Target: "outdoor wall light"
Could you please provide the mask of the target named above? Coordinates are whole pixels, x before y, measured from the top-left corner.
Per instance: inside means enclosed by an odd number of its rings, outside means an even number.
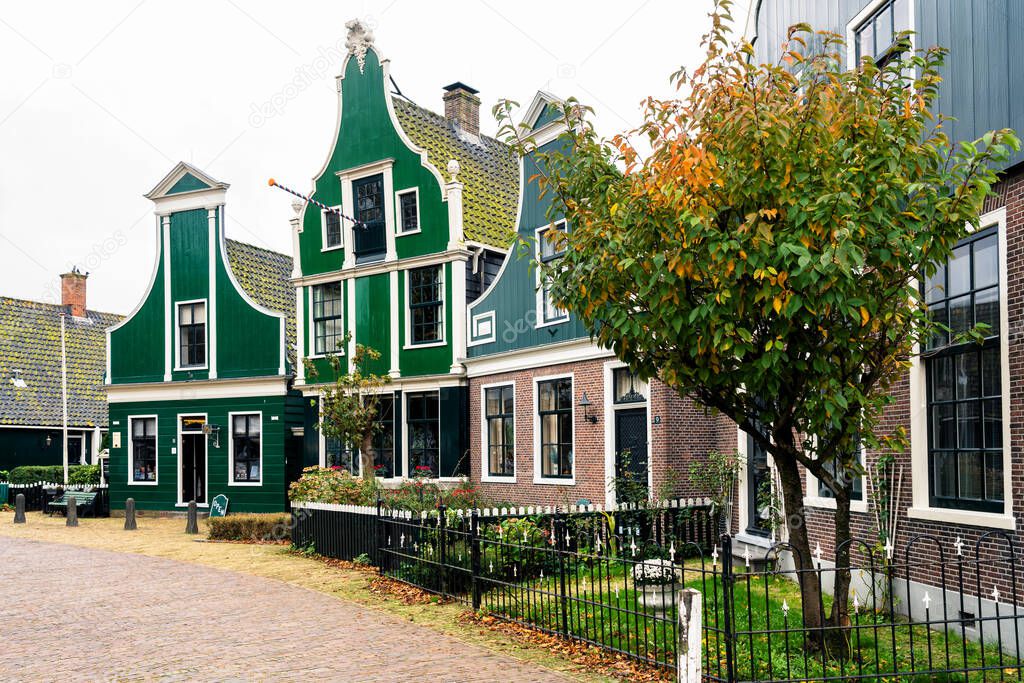
[[[52,442],[52,438],[50,434],[47,434],[45,438],[45,447],[48,448],[51,446]]]
[[[598,421],[597,415],[589,415],[589,409],[592,405],[592,403],[588,398],[585,390],[579,403],[579,406],[583,408],[584,412],[584,419],[592,424],[596,424]]]

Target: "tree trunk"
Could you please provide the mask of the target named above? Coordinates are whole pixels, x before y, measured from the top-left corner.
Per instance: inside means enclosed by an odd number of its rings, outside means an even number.
[[[824,613],[820,580],[816,571],[810,549],[805,517],[801,471],[799,465],[793,457],[785,453],[773,454],[781,484],[790,544],[793,548],[794,561],[801,593],[801,604],[803,621],[807,636],[807,648],[812,649],[819,649],[823,642]]]
[[[829,640],[830,653],[835,657],[846,658],[849,653],[849,594],[851,581],[850,564],[851,550],[849,540],[851,538],[850,495],[851,480],[846,476],[842,481],[843,485],[835,494],[836,503],[835,524],[835,546],[834,599],[829,620],[832,630]]]
[[[363,479],[374,479],[376,475],[375,464],[375,450],[373,446],[373,433],[369,432],[363,436],[362,443],[360,447],[360,465]]]

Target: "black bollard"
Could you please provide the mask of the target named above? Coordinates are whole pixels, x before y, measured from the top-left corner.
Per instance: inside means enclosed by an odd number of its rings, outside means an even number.
[[[197,505],[195,500],[191,500],[188,505],[187,525],[185,532],[187,534],[198,534],[197,511]]]
[[[78,527],[77,504],[76,498],[73,495],[68,497],[67,502],[67,510],[66,527]]]
[[[125,517],[124,530],[137,530],[135,502],[133,498],[127,498],[125,506]]]
[[[25,510],[25,495],[22,493],[18,493],[15,499],[15,515],[13,520],[15,524],[22,524],[26,523]]]

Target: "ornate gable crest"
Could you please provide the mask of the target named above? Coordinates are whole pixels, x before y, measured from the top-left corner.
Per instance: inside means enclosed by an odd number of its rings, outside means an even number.
[[[374,39],[373,33],[359,19],[354,19],[347,22],[345,25],[348,32],[345,45],[349,53],[355,56],[361,73],[364,71],[365,57],[367,50],[373,45]]]

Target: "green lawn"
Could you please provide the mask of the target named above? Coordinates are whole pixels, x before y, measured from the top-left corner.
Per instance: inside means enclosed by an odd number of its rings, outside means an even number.
[[[958,681],[1023,680],[1017,660],[1002,653],[995,641],[995,625],[986,626],[986,648],[953,632],[948,634],[860,607],[847,630],[853,656],[843,659],[832,657],[821,648],[804,648],[799,587],[787,578],[737,573],[733,591],[734,658],[738,680],[806,681],[826,678],[871,681]],[[566,623],[572,636],[652,662],[672,666],[675,660],[675,610],[662,614],[643,607],[621,562],[602,559],[590,562],[572,560],[567,563],[564,593],[557,566],[533,564],[533,578],[511,577],[490,565],[481,568],[485,577],[482,609],[493,614],[555,632],[564,632]],[[719,576],[694,571],[692,562],[684,577],[686,586],[700,590],[704,597],[705,648],[704,673],[725,678],[725,599]],[[942,619],[941,610],[932,619]]]

